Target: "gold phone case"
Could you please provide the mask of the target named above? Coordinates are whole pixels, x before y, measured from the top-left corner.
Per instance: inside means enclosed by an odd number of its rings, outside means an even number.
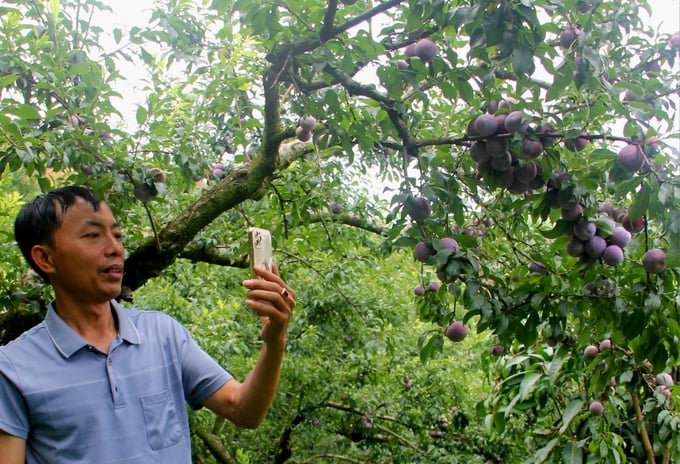
[[[271,234],[269,230],[255,227],[248,228],[249,244],[249,259],[251,276],[255,278],[254,266],[260,266],[270,271],[272,270],[273,260],[273,256]]]

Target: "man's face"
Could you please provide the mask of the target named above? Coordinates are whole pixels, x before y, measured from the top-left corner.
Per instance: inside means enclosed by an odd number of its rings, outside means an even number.
[[[89,203],[82,199],[78,199],[75,204],[61,216],[61,224],[53,234],[52,245],[44,245],[50,257],[50,267],[47,271],[51,283],[57,292],[74,300],[84,303],[104,303],[120,294],[123,274],[124,250],[122,242],[122,232],[107,204],[101,202],[97,211]]]

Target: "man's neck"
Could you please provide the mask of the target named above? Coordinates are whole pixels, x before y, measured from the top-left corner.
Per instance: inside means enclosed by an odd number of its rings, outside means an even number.
[[[115,316],[115,312],[111,309],[110,302],[95,304],[85,304],[73,302],[65,302],[57,298],[54,305],[56,312],[65,323],[80,335],[83,339],[103,352],[107,353],[111,342],[116,338],[118,331],[118,322]]]

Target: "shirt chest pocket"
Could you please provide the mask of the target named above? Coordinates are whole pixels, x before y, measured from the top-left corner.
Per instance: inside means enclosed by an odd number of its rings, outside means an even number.
[[[147,436],[150,447],[154,450],[165,448],[173,445],[179,442],[182,438],[183,434],[176,409],[168,390],[162,392],[140,398],[141,405],[143,412],[146,428]]]

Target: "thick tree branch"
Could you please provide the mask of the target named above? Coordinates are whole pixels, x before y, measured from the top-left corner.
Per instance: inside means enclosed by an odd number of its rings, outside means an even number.
[[[201,439],[212,455],[220,464],[239,464],[236,458],[230,454],[218,436],[200,427],[195,430],[196,435]]]
[[[296,159],[304,156],[310,149],[296,141],[282,145],[276,135],[272,135],[269,140],[271,150],[280,149],[282,160],[278,159],[278,150],[273,155],[256,157],[252,163],[243,166],[232,172],[176,216],[158,231],[158,235],[132,252],[125,264],[125,273],[123,285],[126,291],[134,291],[150,279],[157,276],[175,260],[200,231],[222,214],[248,199],[256,200],[263,196],[277,169],[287,166]]]
[[[648,464],[655,464],[655,459],[653,447],[649,437],[642,412],[638,394],[636,392],[632,394],[632,400],[640,432],[647,458]]]

